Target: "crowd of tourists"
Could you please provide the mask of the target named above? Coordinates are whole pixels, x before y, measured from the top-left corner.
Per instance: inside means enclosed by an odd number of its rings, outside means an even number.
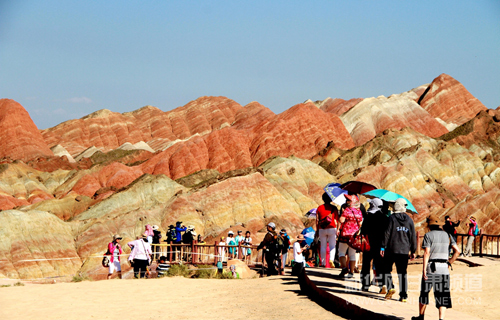
[[[309,245],[303,234],[298,234],[293,244],[285,228],[277,232],[275,223],[271,222],[266,225],[267,232],[257,248],[263,252],[267,267],[267,276],[284,274],[284,267],[289,264],[288,253],[292,248],[292,275],[299,276],[307,265],[307,260],[318,254],[319,267],[337,266],[341,269],[338,277],[345,279],[353,278],[358,266],[358,260],[363,259],[360,274],[362,291],[369,291],[370,286],[374,285],[378,287],[378,292],[390,300],[396,292],[392,278],[392,269],[395,264],[399,282],[399,301],[406,302],[408,297],[407,267],[409,261],[414,259],[418,243],[413,220],[408,212],[406,199],[401,198],[391,203],[377,198],[368,199],[369,207],[366,211],[357,194],[344,194],[346,201],[339,209],[328,195],[324,193],[322,197],[324,203],[317,208],[315,226],[317,241]],[[442,223],[436,215],[431,215],[426,219],[429,232],[425,234],[422,245],[424,251],[422,280],[419,301],[419,316],[411,319],[422,319],[429,301],[429,292],[433,288],[436,306],[439,310],[440,319],[444,319],[445,308],[451,308],[449,268],[459,255],[456,230],[462,220],[453,222],[448,215]],[[165,256],[159,256],[158,245],[152,250],[151,245],[160,244],[162,236],[157,225],[146,225],[145,230],[141,237],[126,244],[132,249],[127,261],[133,266],[135,278],[143,278],[149,273],[148,268],[154,256],[158,260],[157,273],[159,277],[165,275],[170,267]],[[237,230],[236,237],[233,231],[228,231],[227,236],[222,236],[218,245],[217,259],[221,264],[228,259],[241,259],[250,263],[253,242],[250,231]],[[199,243],[203,244],[201,235],[197,235],[194,226],[184,226],[180,221],[168,228],[164,242],[175,244],[190,244],[196,239]],[[121,236],[115,235],[108,245],[109,267],[108,280],[116,270],[121,279],[120,258],[122,254]],[[468,216],[468,241],[463,256],[471,256],[473,242],[479,231],[475,216]],[[353,238],[359,238],[370,245],[360,249],[359,245],[354,245]],[[180,246],[173,246],[173,254],[179,254]],[[315,244],[319,248],[312,248]]]

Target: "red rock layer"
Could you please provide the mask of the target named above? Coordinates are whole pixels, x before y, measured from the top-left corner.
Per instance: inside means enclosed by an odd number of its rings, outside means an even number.
[[[164,112],[154,107],[148,106],[133,112],[121,114],[112,112],[108,110],[101,110],[81,119],[67,121],[55,127],[43,130],[42,134],[47,144],[52,147],[59,144],[65,147],[72,156],[76,155],[89,147],[94,146],[105,152],[117,148],[126,142],[135,143],[142,141],[148,142],[156,151],[165,147],[170,142],[179,139],[186,139],[196,134],[204,134],[233,123],[237,112],[243,109],[241,105],[225,97],[201,97],[183,106],[168,112]]]
[[[473,118],[479,112],[488,109],[476,98],[459,82],[447,74],[442,74],[435,78],[424,94],[420,97],[419,104],[433,116],[449,123],[454,123],[460,125]]]
[[[364,100],[361,98],[357,98],[348,100],[338,99],[339,98],[333,99],[329,98],[323,102],[320,108],[322,110],[326,112],[332,113],[338,115],[336,116],[340,116],[343,114],[348,111],[357,104]]]
[[[44,157],[53,156],[53,152],[48,147],[38,129],[25,109],[18,103],[10,99],[0,99],[0,158],[7,157],[26,161],[40,156]]]

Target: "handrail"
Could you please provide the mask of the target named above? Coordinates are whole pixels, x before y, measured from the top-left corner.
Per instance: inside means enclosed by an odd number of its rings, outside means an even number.
[[[487,234],[480,232],[480,234],[474,237],[474,241],[472,247],[472,255],[481,257],[485,256],[492,257],[500,257],[500,235],[491,234]],[[456,239],[457,245],[462,253],[463,252],[467,244],[469,233],[456,233]],[[417,239],[418,245],[417,254],[421,247],[421,243],[424,236],[419,232],[417,232]]]

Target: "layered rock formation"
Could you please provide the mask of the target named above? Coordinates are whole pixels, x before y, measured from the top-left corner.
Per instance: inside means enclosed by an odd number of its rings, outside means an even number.
[[[460,125],[474,117],[478,112],[486,110],[486,107],[476,98],[458,81],[446,74],[440,74],[429,86],[419,100],[419,104],[433,116],[445,122],[450,130],[454,129],[458,125]]]
[[[42,131],[48,153],[43,153],[38,145],[18,143],[21,149],[1,148],[5,153],[0,161],[0,211],[0,222],[4,227],[0,231],[0,276],[28,278],[70,275],[80,272],[99,272],[102,255],[113,234],[122,234],[125,243],[142,233],[146,224],[158,224],[164,232],[168,226],[179,220],[191,225],[210,242],[231,230],[250,230],[256,244],[263,238],[267,222],[273,221],[294,236],[304,228],[304,214],[321,203],[322,188],[328,183],[361,180],[401,194],[412,201],[419,213],[412,217],[420,229],[427,214],[452,215],[455,220],[474,212],[484,232],[500,233],[500,113],[492,110],[485,111],[457,81],[442,74],[429,85],[421,86],[401,94],[384,97],[346,100],[336,99],[301,103],[278,115],[256,102],[244,106],[224,97],[202,97],[168,113],[149,106],[130,113],[120,114],[105,110]],[[8,120],[9,128],[0,127],[9,136],[15,126]],[[12,114],[23,113],[14,102],[15,109]],[[4,118],[13,119],[7,111]]]
[[[27,160],[42,156],[53,156],[52,152],[48,147],[38,129],[25,109],[18,103],[10,99],[0,99],[0,158],[7,157],[12,159]]]

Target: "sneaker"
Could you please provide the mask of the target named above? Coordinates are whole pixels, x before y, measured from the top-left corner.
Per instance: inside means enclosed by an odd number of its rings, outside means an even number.
[[[353,273],[347,273],[345,276],[345,278],[349,278],[349,279],[354,277]]]
[[[410,318],[413,320],[423,320],[423,316],[421,315],[418,316]]]
[[[401,302],[406,303],[407,302],[407,298],[400,297],[399,300]]]
[[[334,262],[333,261],[329,261],[330,265],[330,268],[335,268]]]
[[[395,289],[392,289],[388,290],[388,291],[385,296],[385,299],[389,300],[389,298],[390,300],[395,293],[396,291]]]
[[[386,294],[387,293],[387,289],[386,286],[384,286],[380,289],[379,294]]]
[[[339,277],[343,277],[348,273],[348,269],[347,268],[343,268],[341,271],[341,274],[340,272]]]

